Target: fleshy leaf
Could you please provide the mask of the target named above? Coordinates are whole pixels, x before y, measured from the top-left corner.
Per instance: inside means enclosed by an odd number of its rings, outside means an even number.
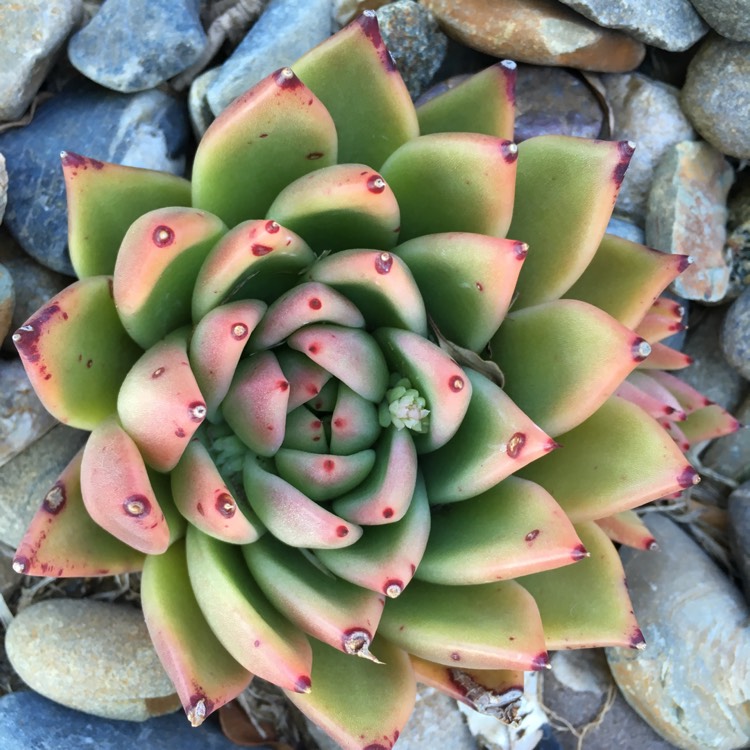
[[[268,210],[267,217],[276,221],[303,237],[316,253],[362,247],[372,247],[386,250],[396,245],[399,228],[399,206],[391,189],[379,174],[362,164],[341,164],[318,170],[287,185],[276,198]]]
[[[733,433],[741,427],[740,423],[719,404],[711,404],[703,408],[690,413],[685,421],[680,424],[680,428],[687,439],[694,445],[704,441],[717,438]]]
[[[311,564],[300,551],[288,547],[268,535],[256,543],[243,547],[243,554],[254,578],[272,604],[293,623],[312,636],[345,653],[370,658],[369,648],[379,623],[384,604],[383,595],[379,595],[332,576]]]
[[[423,659],[450,666],[478,669],[513,669],[534,670],[542,668],[548,663],[541,620],[532,596],[515,582],[509,581],[467,586],[445,586],[413,580],[401,596],[387,602],[378,632],[399,647]]]
[[[287,406],[288,413],[319,396],[326,385],[331,379],[331,373],[301,353],[283,346],[274,350],[285,377],[289,384],[289,400]],[[321,407],[313,405],[319,412]]]
[[[582,274],[564,296],[571,299],[582,300],[602,309],[627,327],[635,329],[663,289],[689,266],[688,256],[663,253],[610,234],[605,234],[591,261]],[[650,341],[649,337],[639,331],[640,335]]]
[[[99,424],[90,435],[84,450],[81,468],[81,489],[83,501],[90,516],[98,525],[131,547],[147,554],[162,554],[170,543],[170,531],[137,445],[113,417]]]
[[[249,454],[244,463],[243,476],[244,488],[252,508],[272,534],[281,541],[295,547],[305,547],[313,549],[343,547],[353,544],[361,537],[362,531],[361,527],[351,524],[323,508],[284,480],[266,470],[262,464],[262,460]]]
[[[316,169],[337,163],[337,142],[336,127],[324,105],[287,67],[270,75],[237,99],[219,115],[204,134],[196,153],[192,173],[192,198],[194,207],[210,211],[221,217],[228,226],[233,227],[244,220],[262,218],[276,195],[293,180]]]
[[[83,452],[83,448],[67,466],[45,496],[42,503],[30,523],[13,559],[13,567],[15,571],[26,575],[66,577],[89,577],[111,575],[141,570],[145,555],[111,535],[92,520],[83,503],[80,474]]]
[[[492,358],[506,375],[505,390],[517,405],[547,433],[554,437],[571,429],[588,417],[611,395],[626,376],[649,354],[650,348],[646,342],[606,313],[586,303],[573,300],[558,300],[511,313],[491,342]]]
[[[418,476],[413,496],[406,513],[400,521],[388,524],[365,527],[361,538],[354,545],[339,549],[321,549],[316,551],[317,557],[327,568],[340,577],[372,591],[385,594],[391,598],[398,596],[408,584],[420,563],[430,531],[431,517],[423,480]]]
[[[405,515],[414,492],[417,474],[417,457],[410,431],[406,429],[399,431],[393,425],[382,432],[376,446],[376,455],[374,468],[360,485],[335,501],[333,505],[334,511],[351,522],[372,525],[395,523]]]
[[[693,361],[692,357],[676,349],[670,347],[662,343],[657,342],[652,345],[650,355],[639,364],[639,369],[650,370],[674,370],[683,369],[689,366]]]
[[[418,106],[417,113],[421,135],[443,132],[472,132],[510,140],[514,136],[516,64],[509,60],[504,60],[468,78],[456,86]]]
[[[646,525],[634,511],[626,510],[596,521],[597,525],[603,530],[612,541],[641,550],[653,551],[658,549],[658,545],[653,535]]]
[[[194,322],[200,321],[207,312],[228,301],[239,299],[256,299],[271,303],[282,293],[298,282],[298,274],[315,261],[315,255],[301,238],[273,221],[254,220],[242,223],[231,230],[217,243],[206,259],[196,280],[192,301],[192,313]]]
[[[120,383],[142,351],[127,334],[118,317],[112,297],[111,278],[97,275],[75,283],[60,292],[21,326],[12,336],[22,362],[35,391],[48,411],[62,422],[76,428],[92,430],[115,410]]]
[[[396,247],[394,253],[403,259],[413,274],[422,293],[429,315],[444,337],[462,347],[476,351],[484,348],[503,320],[512,300],[516,280],[528,249],[524,243],[477,234],[455,232],[417,237]]]
[[[518,408],[502,389],[485,377],[468,368],[464,371],[472,385],[472,396],[468,410],[454,438],[442,448],[421,458],[420,466],[424,474],[431,503],[437,504],[461,501],[484,492],[522,467],[557,447],[556,443]]]
[[[202,443],[195,439],[189,442],[179,462],[170,474],[172,491],[176,506],[185,518],[204,533],[223,541],[238,544],[246,544],[254,542],[258,539],[263,529],[246,504],[238,500],[226,485],[207,449]]]
[[[313,412],[305,406],[301,406],[294,409],[287,414],[285,436],[281,447],[320,454],[328,453],[329,449],[326,433],[322,420]]]
[[[516,309],[550,301],[563,295],[584,272],[599,247],[624,175],[635,147],[632,143],[595,141],[559,135],[545,135],[531,138],[519,145],[515,208],[508,235],[529,245],[529,254],[519,279]]]
[[[159,471],[170,471],[177,463],[188,442],[205,418],[208,411],[189,364],[187,353],[187,331],[183,329],[170,335],[143,354],[123,380],[117,400],[117,409],[122,425],[138,446],[147,464]]]
[[[552,496],[538,485],[515,477],[510,477],[484,493],[465,502],[451,504],[433,512],[432,525],[428,546],[415,576],[421,580],[448,585],[480,584],[520,576],[573,563],[586,554],[570,522]]]
[[[189,578],[199,606],[213,633],[235,660],[252,673],[285,689],[303,692],[309,691],[311,684],[310,675],[312,654],[308,638],[272,606],[250,575],[239,547],[223,543],[204,534],[193,527],[188,528],[186,549]]]
[[[662,419],[667,418],[671,421],[684,421],[686,416],[678,399],[665,387],[657,380],[646,373],[636,370],[629,375],[627,380],[623,382],[616,393],[640,406],[656,419]],[[636,388],[637,394],[631,389]],[[623,394],[618,393],[622,390]]]
[[[576,564],[522,578],[517,581],[533,595],[541,615],[547,648],[551,650],[608,646],[642,647],[644,640],[634,617],[619,556],[606,534],[593,523],[576,525],[576,530],[590,555]]]
[[[310,277],[338,290],[354,303],[363,314],[370,329],[389,326],[411,330],[423,336],[427,336],[427,320],[422,296],[409,268],[397,257],[387,252],[364,250],[348,250],[331,255],[318,261],[311,270]]]
[[[419,128],[415,111],[408,92],[381,37],[375,13],[366,12],[362,16],[335,35],[306,54],[293,65],[294,71],[320,98],[334,119],[338,136],[340,163],[363,163],[377,169],[401,144],[417,136]]]
[[[695,484],[697,474],[665,431],[638,406],[617,397],[612,397],[579,426],[559,437],[562,448],[523,468],[520,475],[541,485],[553,496],[574,523],[598,519],[636,506]]]
[[[381,174],[396,196],[401,212],[401,229],[399,237],[401,242],[424,235],[445,232],[473,232],[495,236],[505,236],[513,213],[517,147],[509,141],[471,133],[441,133],[419,137],[403,145],[382,165]]]
[[[343,383],[339,383],[335,405],[331,418],[330,431],[331,452],[343,455],[354,453],[372,446],[380,434],[381,428],[378,421],[377,408],[372,402],[359,395]]]
[[[664,315],[654,312],[648,312],[636,327],[636,332],[651,344],[657,343],[662,340],[682,331],[687,327],[681,321],[675,322],[671,315]]]
[[[235,661],[217,639],[203,616],[190,584],[185,555],[185,542],[179,541],[163,554],[149,556],[144,566],[141,584],[141,597],[145,620],[150,636],[161,662],[175,687],[187,716],[193,726],[198,726],[211,713],[234,698],[248,686],[253,675]]]
[[[115,266],[113,290],[115,303],[122,322],[131,337],[144,348],[148,348],[176,328],[191,323],[191,295],[200,269],[210,250],[226,231],[225,225],[216,216],[190,208],[169,208],[156,210],[142,216],[131,225],[121,245]]]
[[[68,244],[72,264],[78,278],[113,274],[118,249],[130,225],[148,211],[170,206],[189,206],[191,201],[191,186],[188,180],[165,172],[131,167],[105,162],[68,152],[61,152],[61,160],[66,189],[68,216]]]
[[[413,710],[416,693],[414,674],[407,654],[382,639],[377,638],[373,648],[383,660],[383,664],[375,664],[365,659],[356,659],[313,639],[313,673],[314,690],[304,696],[287,691],[287,696],[293,704],[346,750],[386,750],[393,747]]]

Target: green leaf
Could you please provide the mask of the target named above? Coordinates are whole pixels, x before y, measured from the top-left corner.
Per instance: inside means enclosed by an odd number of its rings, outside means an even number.
[[[237,99],[219,115],[204,134],[196,152],[192,173],[192,206],[217,214],[230,228],[247,219],[261,219],[278,193],[292,181],[318,168],[335,164],[337,160],[337,138],[335,125],[324,105],[287,67],[270,75]]]
[[[339,383],[335,405],[331,418],[330,429],[330,438],[331,452],[341,455],[346,455],[372,447],[382,430],[378,420],[377,407],[370,401],[359,395],[343,383]]]
[[[612,397],[578,427],[558,437],[562,448],[521,469],[520,475],[543,486],[555,499],[574,523],[602,518],[640,505],[692,485],[695,474],[682,453],[662,427],[639,407],[617,397]]]
[[[505,391],[532,420],[553,437],[570,430],[596,411],[635,367],[648,355],[650,348],[645,341],[604,312],[586,303],[573,300],[558,300],[511,313],[491,341],[492,357],[506,376]]]
[[[443,132],[472,132],[512,140],[514,132],[516,69],[515,62],[504,60],[471,76],[454,87],[416,107],[421,135]]]
[[[326,434],[322,420],[313,412],[305,406],[300,406],[287,413],[285,436],[281,448],[285,448],[319,454],[329,453],[329,447]],[[333,453],[340,453],[338,450]]]
[[[142,351],[128,336],[119,319],[111,294],[111,278],[97,275],[75,283],[60,292],[30,318],[12,336],[31,383],[46,409],[56,418],[72,427],[90,430],[115,411],[120,384]]]
[[[399,237],[401,242],[424,235],[445,232],[472,232],[501,237],[506,235],[513,210],[517,147],[508,141],[471,133],[442,133],[423,136],[410,141],[393,153],[381,168],[381,174],[394,193],[401,211],[401,229]]]
[[[627,591],[623,569],[617,552],[605,533],[593,523],[576,525],[576,530],[591,556],[575,564],[518,579],[518,583],[533,595],[541,615],[547,648],[551,650],[608,646],[630,646],[637,647],[643,643],[643,637],[637,625]]]
[[[626,169],[634,149],[633,143],[595,141],[559,135],[545,135],[528,139],[519,145],[515,208],[508,235],[529,245],[529,254],[519,279],[517,308],[539,304],[562,296],[582,274],[592,259],[603,236]]]
[[[428,546],[415,576],[421,580],[448,585],[478,584],[516,577],[573,563],[585,554],[571,523],[553,497],[539,485],[514,477],[509,477],[493,488],[465,502],[448,505],[434,512]]]
[[[234,698],[248,686],[253,675],[235,661],[217,639],[203,616],[191,587],[185,555],[185,543],[180,541],[163,554],[149,556],[144,566],[141,582],[141,598],[145,619],[153,644],[166,671],[174,685],[189,720],[193,726],[198,726],[210,714]]]
[[[156,209],[172,206],[189,206],[191,202],[191,186],[188,180],[168,173],[130,167],[100,161],[64,151],[61,155],[63,175],[65,179],[68,214],[68,243],[71,260],[77,276],[81,278],[98,275],[112,275],[120,245],[130,225],[143,214]]]
[[[334,120],[338,138],[340,163],[363,163],[377,169],[397,147],[418,135],[418,122],[410,96],[382,40],[375,15],[367,13],[306,54],[293,65],[294,71],[315,93],[327,108]]]

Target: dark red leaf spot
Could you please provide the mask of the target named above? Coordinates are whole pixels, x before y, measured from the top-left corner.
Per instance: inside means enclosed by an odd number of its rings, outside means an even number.
[[[687,269],[695,260],[690,256],[682,256],[679,262],[678,268],[678,272],[681,273]],[[682,312],[680,309],[680,315]]]
[[[314,355],[318,353],[320,348],[319,344],[315,343],[313,343],[309,345],[307,349],[309,353]]]
[[[314,436],[313,438],[312,436],[312,441],[315,442],[321,441],[320,440],[320,436]]]
[[[513,250],[515,255],[518,260],[524,260],[527,256],[529,247],[527,243],[521,242],[519,241],[514,243]]]
[[[261,133],[258,137],[263,139],[268,137],[268,133]]]
[[[630,639],[630,644],[631,648],[638,649],[644,647],[646,642],[644,636],[640,628],[635,627],[632,632]]]
[[[143,494],[135,494],[130,496],[124,501],[122,506],[126,514],[134,518],[143,518],[149,515],[151,511],[151,503]]]
[[[232,323],[231,330],[231,335],[234,339],[239,341],[245,339],[247,336],[249,331],[247,326],[243,323]]]
[[[410,567],[412,575],[416,572],[416,566],[413,564],[411,564]]]
[[[323,157],[324,154],[321,152],[312,152],[307,154],[306,159],[311,160],[317,160]],[[312,100],[310,100],[310,104],[312,104]]]
[[[558,449],[562,447],[562,445],[550,438],[544,446],[544,452],[550,452],[553,450]]]
[[[700,479],[697,471],[691,466],[687,466],[676,479],[681,488],[686,489],[699,483]]]
[[[385,275],[389,273],[393,264],[393,256],[387,252],[382,252],[377,254],[374,263],[375,270],[378,274]]]
[[[500,149],[502,157],[506,163],[511,164],[517,160],[518,156],[518,146],[511,141],[506,140],[501,142]]]
[[[234,517],[236,510],[236,504],[232,496],[227,493],[222,493],[217,497],[215,505],[216,509],[223,517],[228,519]]]
[[[335,463],[332,459],[327,459],[323,461],[323,468],[326,472],[330,473],[331,472],[335,469]]]
[[[185,431],[182,427],[178,427],[175,431],[174,434],[179,438],[184,438],[186,435]]]
[[[619,160],[613,172],[612,178],[616,188],[620,187],[633,154],[635,150],[635,145],[629,141],[620,141],[618,144]]]
[[[261,641],[256,639],[254,642],[254,646],[257,647],[259,647],[261,642],[259,642]]]
[[[58,480],[47,493],[44,498],[42,505],[43,510],[50,514],[55,515],[59,513],[64,507],[66,500],[66,492],[64,484]]]
[[[47,381],[51,379],[52,377],[52,375],[48,373],[44,376],[44,380]]]
[[[272,234],[278,233],[280,230],[280,225],[276,221],[270,220],[266,222],[265,227],[266,232]]]
[[[311,680],[309,676],[300,676],[295,683],[295,692],[305,693],[310,691],[311,687]]]
[[[314,310],[320,310],[322,307],[322,303],[320,299],[316,298],[311,298],[308,303],[310,308]]]
[[[89,359],[86,364],[86,367],[90,369],[91,368],[93,364],[93,360]]]
[[[300,79],[294,74],[291,68],[286,67],[279,70],[274,74],[277,85],[283,89],[292,91],[304,87],[304,85]]]
[[[537,671],[547,668],[549,664],[549,655],[545,652],[541,652],[536,656],[532,659],[531,666],[532,670]]]
[[[481,282],[477,281],[476,283],[475,281],[475,286],[478,291],[481,292],[485,289],[484,288]]]
[[[343,418],[339,417],[338,417],[333,420],[333,426],[338,429],[342,429],[346,426],[346,422]]]
[[[459,392],[463,390],[464,386],[464,381],[462,377],[456,375],[450,378],[448,384],[451,391],[455,392]]]
[[[160,377],[164,374],[166,368],[162,367],[158,367],[151,375],[151,379],[156,379]]]
[[[394,513],[394,512],[393,508],[387,507],[383,509],[382,514],[384,518],[389,518],[393,517]]]
[[[289,382],[285,380],[279,380],[277,383],[277,387],[279,391],[284,392],[289,389]]]
[[[172,244],[175,239],[175,234],[171,227],[164,225],[159,225],[153,230],[152,237],[153,243],[160,248],[166,247]]]
[[[461,658],[459,653],[457,652],[453,652],[450,654],[450,658],[454,661],[460,661]]]
[[[532,542],[538,537],[540,533],[540,529],[535,529],[531,531],[525,536],[525,541],[528,542]]]
[[[64,312],[62,312],[62,317],[64,320],[68,320],[69,316],[68,313]]]
[[[202,503],[198,502],[196,506],[198,513],[202,516],[206,515],[205,514],[204,507],[203,509]]]
[[[337,536],[341,538],[346,537],[349,533],[349,529],[345,526],[341,525],[337,527],[336,532]]]
[[[512,435],[507,444],[507,455],[512,458],[517,458],[526,442],[526,437],[524,433],[518,432]]]
[[[385,190],[386,184],[384,179],[377,173],[372,173],[369,177],[367,181],[367,189],[371,192],[376,194],[380,194]]]
[[[254,256],[259,257],[265,256],[273,251],[272,247],[256,243],[251,246],[251,251]]]
[[[317,430],[321,428],[323,423],[319,420],[313,420],[310,425],[312,429]]]
[[[572,559],[577,562],[589,556],[589,554],[583,544],[580,544],[573,549],[571,553]]]

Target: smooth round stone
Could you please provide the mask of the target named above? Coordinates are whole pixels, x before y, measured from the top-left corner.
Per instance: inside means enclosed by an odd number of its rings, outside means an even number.
[[[0,468],[0,541],[15,549],[21,541],[30,522],[46,495],[62,471],[85,442],[88,433],[58,424]]]
[[[6,337],[11,327],[15,303],[15,294],[13,280],[10,273],[7,268],[0,264],[0,342]]]
[[[190,120],[195,138],[199,141],[215,118],[207,100],[207,90],[220,73],[221,68],[217,67],[207,70],[194,79],[190,87],[188,98],[188,105]]]
[[[594,71],[611,72],[629,71],[637,67],[643,59],[645,52],[643,44],[621,33],[598,26],[554,0],[495,0],[491,4],[485,0],[422,0],[423,4],[434,12],[448,34],[467,45],[497,57],[509,57],[513,60],[543,65],[559,65]]]
[[[82,0],[0,0],[0,121],[15,120],[21,117],[31,103],[39,88],[55,62],[57,54],[71,31],[82,17]]]
[[[99,718],[57,704],[32,691],[11,693],[0,698],[0,746],[5,750],[110,750],[235,750],[238,746],[222,735],[218,725],[208,721],[196,729],[189,725],[183,713],[179,712],[137,723]],[[270,745],[256,750],[271,750]]]
[[[701,456],[701,461],[704,466],[733,481],[742,483],[750,480],[750,463],[747,458],[750,454],[750,429],[739,429],[733,433],[713,441]],[[718,498],[724,499],[731,493],[728,486],[709,477],[704,477],[700,487],[704,488],[709,487]],[[740,406],[731,412],[742,425],[750,424],[750,397],[746,397]]]
[[[696,130],[722,153],[742,159],[750,159],[750,55],[750,42],[736,42],[712,35],[703,42],[688,68],[687,77],[681,95],[681,104]]]
[[[622,552],[631,599],[647,644],[644,652],[614,648],[606,649],[611,671],[626,700],[661,736],[684,750],[737,750],[750,744],[750,631],[747,627],[747,606],[740,592],[700,547],[681,528],[660,514],[647,514],[647,523],[659,543],[660,551],[655,553],[626,550]]]
[[[735,41],[750,41],[750,0],[691,0],[692,4],[710,26],[722,36]]]
[[[636,148],[622,182],[616,205],[616,211],[640,225],[644,225],[647,209],[648,198],[654,171],[669,147],[679,142],[696,139],[696,135],[690,123],[680,108],[678,88],[636,74],[630,74],[602,76],[609,104],[613,111],[615,126],[611,136],[612,140],[630,140],[636,143]]]
[[[603,112],[591,90],[579,79],[569,72],[559,68],[518,64],[517,69],[516,102],[516,114],[514,140],[519,142],[538,135],[561,134],[585,138],[598,138],[602,126]]]
[[[2,153],[0,153],[0,223],[2,223],[3,218],[7,201],[8,179],[5,159]]]
[[[707,33],[708,28],[689,0],[660,0],[656,3],[651,0],[560,0],[564,3],[592,21],[602,26],[620,30],[647,44],[670,51],[682,51],[688,49]]]
[[[615,216],[611,217],[607,226],[606,232],[627,240],[641,244],[645,244],[645,233],[643,229],[637,225],[629,221],[628,221]]]
[[[102,717],[140,722],[176,710],[180,703],[153,647],[141,611],[129,606],[91,600],[52,599],[37,603],[19,612],[7,630],[5,644],[9,660],[21,678],[36,691],[60,704]]]
[[[731,270],[725,255],[727,209],[727,196],[734,178],[734,172],[721,153],[704,141],[684,141],[668,148],[658,165],[653,177],[645,227],[647,244],[664,252],[687,255],[693,258],[693,264],[676,278],[672,285],[674,292],[684,298],[704,302],[718,302],[724,299],[728,290]]]
[[[734,558],[744,589],[746,598],[750,604],[750,481],[737,488],[730,496],[728,505],[729,523],[729,537]]]
[[[447,38],[440,30],[433,14],[423,6],[411,0],[400,0],[386,5],[377,12],[381,33],[412,98],[417,98],[431,81],[445,58],[447,46]]]
[[[733,302],[727,313],[722,330],[721,341],[722,349],[727,360],[744,378],[750,379],[750,288],[748,288]]]

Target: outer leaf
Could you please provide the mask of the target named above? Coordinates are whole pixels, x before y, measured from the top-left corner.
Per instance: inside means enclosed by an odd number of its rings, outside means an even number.
[[[625,581],[623,568],[616,550],[603,531],[592,523],[577,525],[576,529],[591,557],[573,565],[519,579],[519,583],[532,594],[539,608],[544,628],[544,636],[549,650],[608,646],[628,646],[639,648],[645,643],[634,616]]]
[[[111,575],[140,570],[143,564],[144,555],[111,535],[93,521],[83,503],[80,474],[83,452],[83,448],[71,461],[45,496],[43,501],[30,523],[13,559],[13,567],[16,572],[28,575],[66,577],[87,577]]]
[[[674,370],[683,369],[693,363],[693,358],[682,352],[657,342],[652,345],[649,357],[639,364],[640,369],[653,370]]]
[[[317,254],[327,250],[336,251],[354,247],[372,247],[386,250],[396,245],[399,228],[399,206],[392,191],[379,174],[362,164],[341,164],[317,170],[287,185],[278,195],[268,210],[267,216],[302,236]]]
[[[468,78],[456,86],[418,106],[417,113],[421,135],[443,132],[472,132],[512,140],[514,131],[515,105],[516,64],[509,60],[504,60]]]
[[[387,602],[379,632],[394,644],[423,659],[450,666],[478,669],[541,669],[548,663],[541,621],[533,598],[515,582],[511,581],[471,586],[443,586],[414,580],[400,597]]]
[[[172,334],[145,352],[132,368],[123,381],[117,400],[117,411],[123,426],[136,443],[146,462],[158,471],[170,471],[178,462],[188,442],[205,418],[207,411],[205,403],[188,362],[187,351],[187,332],[183,329]]]
[[[569,564],[581,559],[586,553],[570,522],[552,496],[537,484],[510,476],[483,494],[468,501],[449,505],[433,513],[431,533],[424,556],[416,574],[420,580],[449,585],[478,584],[507,579]]]
[[[203,211],[186,208],[169,208],[156,210],[142,216],[131,225],[118,252],[114,275],[114,299],[121,319],[130,336],[144,348],[148,348],[176,328],[191,322],[191,297],[199,270],[212,247],[227,230],[220,219]]]
[[[196,153],[192,171],[193,205],[217,214],[232,228],[243,220],[263,217],[274,198],[284,187],[299,177],[321,167],[335,164],[337,159],[337,141],[336,128],[324,105],[287,67],[270,75],[237,99],[219,115],[204,134]]]
[[[377,169],[397,147],[418,135],[418,122],[409,94],[382,39],[375,14],[367,11],[354,22],[298,60],[293,66],[295,71],[325,104],[335,121],[339,144],[339,163],[361,162]]]
[[[587,303],[571,300],[559,300],[511,313],[491,342],[492,356],[506,375],[505,390],[515,403],[547,432],[554,437],[573,428],[589,416],[607,399],[630,372],[649,354],[650,348],[646,342],[605,313]]]
[[[145,620],[153,643],[161,662],[175,686],[187,716],[193,726],[199,726],[208,715],[235,697],[249,685],[252,675],[232,658],[216,637],[203,616],[190,585],[185,555],[185,545],[182,541],[175,544],[165,554],[149,556],[144,567],[141,583],[141,597]]]
[[[313,641],[313,677],[315,688],[308,696],[287,692],[287,696],[295,706],[320,727],[345,750],[387,750],[393,746],[413,710],[416,693],[414,674],[407,654],[382,639],[376,639],[375,648],[383,660],[384,664],[374,664],[364,659],[356,659],[317,641]]]
[[[191,201],[191,187],[188,180],[168,173],[130,167],[100,161],[69,152],[62,152],[61,159],[66,188],[68,216],[68,244],[72,264],[78,278],[103,274],[112,275],[118,250],[130,225],[143,214],[156,209],[171,206],[189,206]]]
[[[690,259],[683,255],[673,255],[656,251],[613,235],[605,234],[591,261],[579,278],[565,294],[566,298],[582,300],[602,309],[627,327],[635,329],[663,289],[689,266]],[[639,331],[640,335],[650,341],[652,340]]]
[[[445,232],[471,232],[503,237],[507,232],[513,210],[517,147],[511,142],[487,136],[470,133],[442,133],[418,137],[394,152],[381,168],[381,174],[396,195],[401,211],[401,231],[399,237],[401,242],[424,235]]]
[[[413,496],[406,513],[400,521],[384,525],[368,526],[364,529],[362,538],[354,545],[339,549],[321,549],[316,551],[317,556],[327,568],[340,577],[372,591],[383,593],[392,598],[398,596],[408,584],[420,563],[430,531],[431,516],[423,481],[418,476]]]
[[[553,496],[574,523],[602,518],[693,485],[697,479],[697,474],[664,430],[639,407],[614,396],[578,427],[560,436],[561,449],[525,467],[519,474],[540,484]]]
[[[686,421],[679,426],[691,445],[733,433],[743,425],[718,404],[712,404],[689,414]]]
[[[654,312],[648,312],[636,327],[636,332],[652,344],[656,343],[675,334],[685,330],[686,326],[680,321],[676,323],[671,315],[664,315]]]
[[[628,510],[595,521],[612,541],[638,549],[651,551],[658,550],[658,545],[653,535],[646,525],[634,511]]]
[[[113,417],[99,425],[91,434],[84,449],[81,468],[81,489],[83,501],[90,516],[98,525],[128,545],[147,554],[161,554],[168,548],[170,540],[170,532],[141,455],[135,443]]]
[[[311,564],[299,550],[288,547],[267,535],[257,543],[243,547],[243,553],[255,580],[275,607],[301,629],[332,647],[348,653],[371,659],[369,648],[381,617],[384,601],[383,597],[325,573]]]
[[[306,692],[310,690],[311,648],[306,636],[273,608],[250,575],[239,547],[212,539],[191,526],[187,535],[187,564],[191,585],[201,610],[213,633],[235,660],[252,673],[285,689]]]
[[[53,298],[14,333],[13,339],[32,385],[47,410],[60,421],[73,427],[91,430],[114,411],[120,383],[141,352],[127,334],[117,315],[111,293],[111,278],[98,276],[72,284]]]
[[[512,300],[515,284],[528,248],[523,243],[476,234],[464,233],[445,233],[419,237],[395,247],[394,252],[404,260],[413,274],[422,293],[431,319],[446,338],[462,347],[477,351],[484,348],[503,320]]]
[[[484,492],[522,467],[559,446],[543,431],[527,417],[499,387],[483,376],[467,368],[465,372],[472,385],[472,396],[467,413],[457,433],[446,446],[421,458],[420,466],[423,470],[431,503],[438,504],[464,500]]]
[[[621,183],[635,147],[631,142],[600,142],[558,135],[532,137],[519,145],[515,208],[508,236],[526,242],[531,249],[519,279],[517,308],[539,304],[561,297],[584,272],[596,252],[605,231]]]

